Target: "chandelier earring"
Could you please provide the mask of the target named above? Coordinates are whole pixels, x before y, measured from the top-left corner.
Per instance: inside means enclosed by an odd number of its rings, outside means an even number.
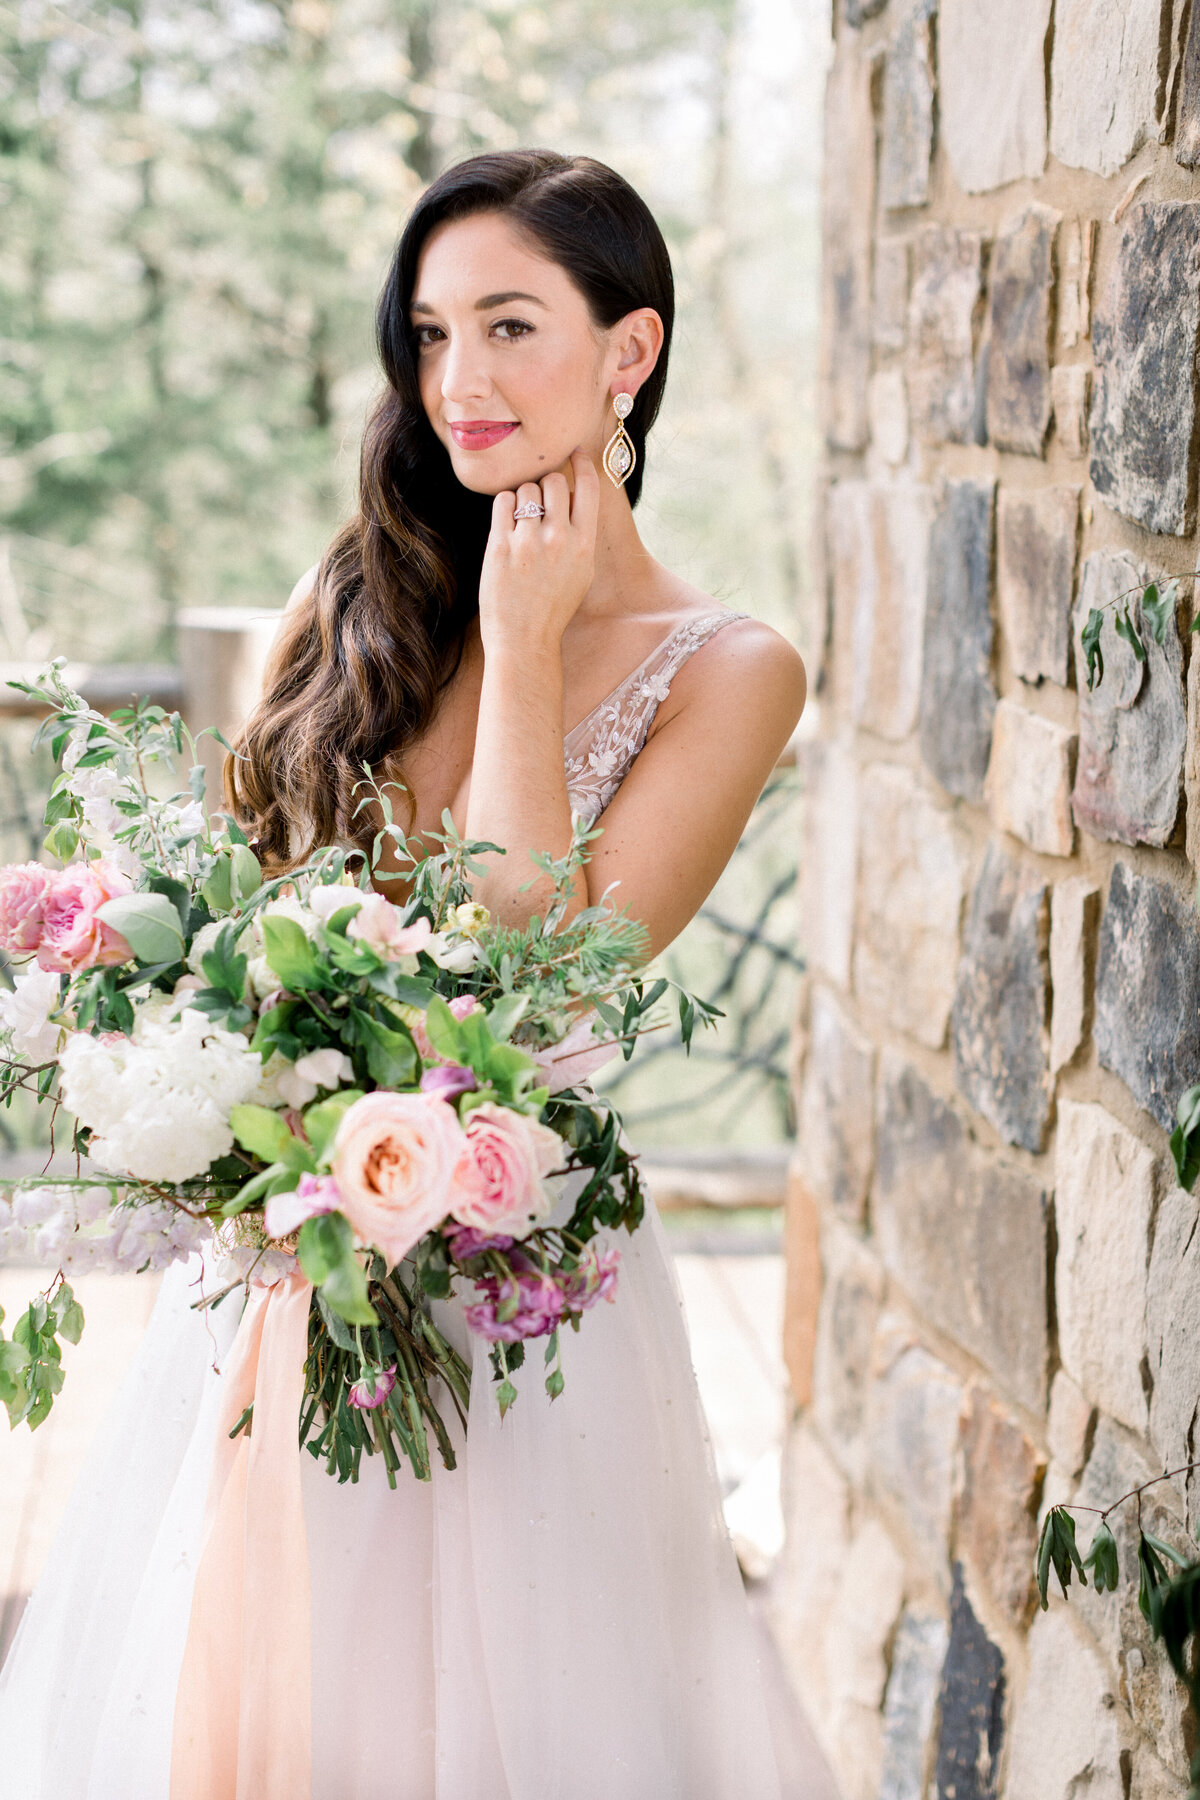
[[[604,470],[615,487],[621,488],[635,467],[637,456],[635,446],[625,430],[624,421],[633,410],[634,396],[620,392],[613,396],[613,405],[617,418],[617,428],[606,445],[602,459]]]

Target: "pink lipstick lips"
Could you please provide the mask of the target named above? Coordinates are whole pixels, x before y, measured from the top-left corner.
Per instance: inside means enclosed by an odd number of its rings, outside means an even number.
[[[516,421],[472,420],[451,423],[450,428],[455,443],[458,447],[473,450],[482,450],[495,446],[518,428]]]

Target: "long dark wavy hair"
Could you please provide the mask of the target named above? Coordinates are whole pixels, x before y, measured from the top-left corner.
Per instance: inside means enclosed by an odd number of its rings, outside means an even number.
[[[451,167],[423,193],[401,235],[377,310],[377,342],[387,385],[366,426],[361,453],[358,509],[321,558],[312,594],[288,615],[268,665],[264,693],[226,763],[227,800],[269,869],[277,872],[303,860],[324,844],[342,842],[369,852],[375,821],[359,804],[364,762],[380,777],[402,782],[404,750],[427,729],[460,662],[466,630],[478,610],[478,584],[491,516],[491,498],[464,489],[427,418],[420,397],[410,308],[419,255],[430,232],[441,223],[483,213],[503,214],[574,280],[599,328],[609,328],[635,308],[654,307],[666,331],[662,351],[625,424],[639,455],[625,490],[635,505],[641,491],[645,439],[662,403],[674,313],[673,279],[667,246],[645,202],[619,174],[594,159],[532,149],[479,155]]]

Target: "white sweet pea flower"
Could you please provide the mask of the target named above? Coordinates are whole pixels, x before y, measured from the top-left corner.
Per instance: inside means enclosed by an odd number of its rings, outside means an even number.
[[[315,931],[317,921],[309,905],[290,895],[280,895],[255,914],[254,930],[259,943],[263,941],[261,927],[262,920],[269,917],[286,918],[300,925],[310,939]]]
[[[49,1022],[49,1014],[59,1007],[59,975],[33,966],[25,973],[15,975],[13,992],[0,992],[0,1031],[8,1034],[13,1049],[19,1057],[33,1065],[44,1063],[57,1055],[64,1027]]]
[[[187,967],[193,975],[205,979],[202,965],[203,957],[213,949],[218,935],[221,929],[222,921],[215,921],[201,927],[194,939],[187,957]]]
[[[439,932],[431,935],[421,946],[440,968],[459,974],[469,972],[475,965],[479,957],[478,945],[470,938],[456,933]]]
[[[314,1099],[319,1089],[334,1089],[353,1080],[353,1067],[348,1057],[337,1049],[327,1048],[303,1055],[294,1065],[285,1063],[274,1076],[275,1088],[284,1104],[300,1109]]]

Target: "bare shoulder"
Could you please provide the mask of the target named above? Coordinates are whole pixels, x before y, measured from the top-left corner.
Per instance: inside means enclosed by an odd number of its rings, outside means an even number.
[[[310,597],[315,587],[319,565],[313,565],[295,584],[284,609],[286,614],[292,614]]]
[[[782,634],[763,621],[747,615],[724,626],[685,662],[672,684],[671,695],[677,706],[698,709],[708,716],[736,714],[744,729],[749,705],[767,732],[787,741],[803,712],[807,691],[806,670],[799,652]]]

